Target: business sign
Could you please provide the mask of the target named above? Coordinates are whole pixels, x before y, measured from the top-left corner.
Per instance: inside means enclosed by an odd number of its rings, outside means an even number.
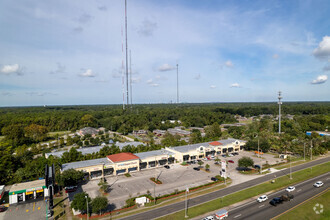
[[[137,162],[131,162],[127,163],[123,163],[116,165],[119,166],[124,166],[133,165],[137,165]]]
[[[28,195],[33,194],[33,191],[29,191],[31,192],[26,192],[25,195]]]

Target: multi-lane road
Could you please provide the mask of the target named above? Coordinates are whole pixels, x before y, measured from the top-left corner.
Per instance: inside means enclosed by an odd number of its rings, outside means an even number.
[[[327,173],[300,183],[295,185],[295,190],[289,194],[294,194],[294,199],[290,201],[285,201],[281,204],[279,204],[275,207],[268,203],[275,197],[279,197],[287,193],[284,189],[268,195],[268,199],[264,202],[260,203],[255,200],[251,202],[244,204],[229,211],[228,219],[254,219],[252,220],[259,219],[270,219],[301,203],[310,198],[322,192],[323,191],[328,189],[330,180],[330,174]],[[314,182],[321,180],[324,184],[321,188],[317,188],[313,186]]]
[[[268,181],[274,178],[274,174],[267,174],[269,175],[262,176],[258,178],[239,184],[227,187],[223,189],[210,193],[190,199],[188,203],[189,208],[211,200],[219,198],[227,195],[241,190],[247,188],[257,185],[263,182]],[[180,202],[161,207],[137,214],[121,218],[119,219],[126,220],[132,219],[137,220],[154,219],[163,216],[182,210],[184,210],[185,206],[185,201]],[[328,157],[302,164],[294,167],[292,167],[292,172],[298,171],[318,164],[324,163],[329,161],[329,157]],[[276,173],[276,177],[284,176],[289,174],[289,169],[286,169]]]

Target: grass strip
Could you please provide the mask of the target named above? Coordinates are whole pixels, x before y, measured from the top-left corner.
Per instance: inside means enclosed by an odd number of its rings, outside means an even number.
[[[308,220],[319,219],[329,219],[330,215],[330,208],[328,204],[329,204],[330,198],[330,191],[326,189],[326,191],[312,199],[304,203],[302,203],[297,206],[291,210],[273,219],[282,220],[286,220],[288,219],[293,220],[297,219],[301,220],[304,219]],[[314,212],[314,208],[315,206],[315,210]]]
[[[222,208],[236,203],[258,195],[275,190],[277,190],[296,183],[312,178],[330,171],[330,161],[316,166],[292,173],[292,179],[290,179],[288,175],[276,178],[274,183],[271,183],[271,181],[263,183],[253,187],[222,197],[224,198],[219,198],[194,207],[187,210],[189,218],[195,217],[204,214],[208,212],[215,211]],[[185,219],[185,214],[184,210],[177,212],[157,219],[164,220],[172,219],[174,220],[179,219],[177,220]]]

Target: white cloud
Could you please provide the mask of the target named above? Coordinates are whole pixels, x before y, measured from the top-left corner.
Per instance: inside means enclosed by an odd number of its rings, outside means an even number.
[[[154,31],[155,31],[156,28],[157,30],[157,23],[155,22],[150,21],[147,19],[145,19],[142,23],[138,29],[138,33],[141,35],[146,36],[152,36]]]
[[[1,68],[1,72],[5,74],[8,74],[15,73],[19,74],[19,66],[18,64],[15,64],[11,65],[5,65]]]
[[[25,94],[32,96],[41,96],[52,95],[56,96],[58,94],[47,92],[26,92]]]
[[[149,84],[153,87],[158,87],[160,85],[158,83]]]
[[[132,83],[138,83],[142,80],[141,79],[140,77],[135,77],[137,78],[132,77]]]
[[[316,79],[311,82],[311,84],[321,84],[326,82],[328,78],[328,76],[326,75],[319,75]]]
[[[50,74],[63,73],[65,72],[66,67],[65,66],[60,64],[61,63],[57,63],[57,69],[55,71],[51,71]]]
[[[153,82],[152,78],[151,80],[150,78],[148,81],[147,79],[147,84],[152,84]]]
[[[240,88],[241,87],[238,83],[234,83],[229,86],[232,88]]]
[[[157,69],[162,72],[166,71],[170,71],[176,69],[176,67],[174,67],[168,64],[164,64],[162,65]]]
[[[215,85],[211,85],[210,87],[211,89],[215,89],[217,87]]]
[[[225,66],[230,67],[230,68],[234,66],[235,65],[231,62],[233,61],[228,60],[225,62]]]
[[[195,80],[199,80],[201,77],[201,75],[199,74],[194,77]]]
[[[279,57],[279,55],[277,54],[275,54],[271,57],[274,59],[278,59]]]
[[[95,75],[92,71],[91,69],[87,69],[87,70],[79,75],[82,77],[95,77]]]
[[[314,49],[313,54],[316,57],[320,59],[326,59],[330,58],[330,36],[324,36],[322,41],[320,42],[318,47]]]

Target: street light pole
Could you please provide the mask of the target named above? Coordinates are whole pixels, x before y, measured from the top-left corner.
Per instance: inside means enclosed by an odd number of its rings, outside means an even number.
[[[310,147],[311,151],[310,159],[312,162],[312,147],[313,149],[312,143],[312,139],[311,141],[311,149]]]
[[[87,195],[85,195],[87,207],[87,220],[89,220],[89,210],[88,203],[88,199]]]
[[[188,206],[187,203],[187,198],[188,190],[190,189],[186,188],[186,194],[185,207],[185,218],[188,218],[187,211]]]
[[[292,162],[291,158],[291,154],[289,158],[290,158],[290,179],[292,179],[292,173],[291,166],[292,168],[291,164]]]
[[[304,144],[304,162],[305,160],[305,142]]]

